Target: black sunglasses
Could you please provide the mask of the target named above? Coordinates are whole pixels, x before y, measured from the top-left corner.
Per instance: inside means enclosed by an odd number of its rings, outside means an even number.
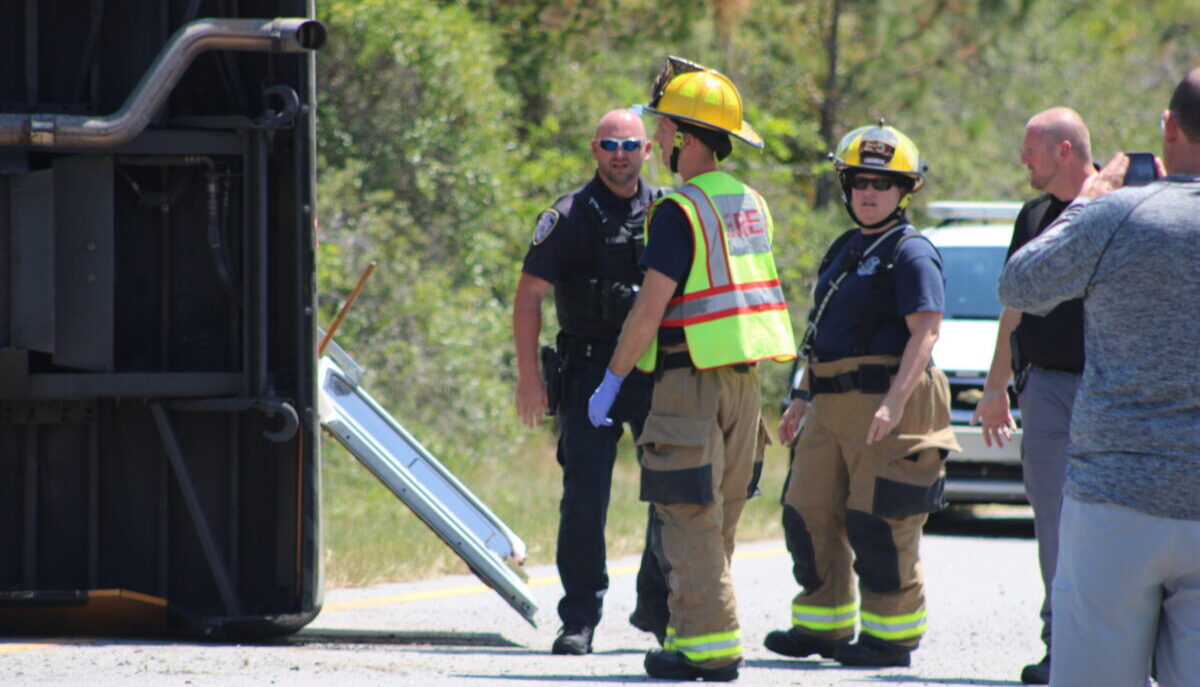
[[[619,139],[605,138],[598,139],[597,143],[601,149],[607,152],[615,152],[619,147],[626,152],[634,152],[641,148],[644,142],[643,140],[634,138],[626,139]]]
[[[901,183],[897,180],[889,177],[875,177],[855,176],[850,179],[850,186],[856,190],[865,190],[869,186],[878,191],[887,191]]]

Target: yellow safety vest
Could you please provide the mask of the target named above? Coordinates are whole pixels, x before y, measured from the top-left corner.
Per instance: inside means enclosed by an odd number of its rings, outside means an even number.
[[[646,242],[651,240],[650,229],[654,210],[666,201],[677,203],[688,219],[694,238],[693,259],[682,295],[670,300],[661,326],[683,328],[693,365],[703,370],[770,359],[782,362],[796,359],[796,347],[790,320],[772,254],[773,222],[765,202],[757,192],[725,173],[717,171],[696,176],[677,191],[662,198],[652,208],[647,219]],[[636,365],[642,372],[652,372],[656,366],[657,337]]]

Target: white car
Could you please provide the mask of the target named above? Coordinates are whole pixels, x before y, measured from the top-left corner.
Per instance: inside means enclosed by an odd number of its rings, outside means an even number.
[[[945,312],[940,335],[933,352],[933,362],[947,374],[951,389],[951,422],[962,451],[952,453],[947,457],[945,495],[949,503],[1026,503],[1020,456],[1020,413],[1011,384],[1009,390],[1012,414],[1019,428],[1003,448],[985,445],[980,427],[969,425],[992,359],[1002,307],[997,295],[998,278],[1003,267],[1020,203],[932,202],[926,207],[926,214],[942,223],[923,231],[943,256],[946,285]]]

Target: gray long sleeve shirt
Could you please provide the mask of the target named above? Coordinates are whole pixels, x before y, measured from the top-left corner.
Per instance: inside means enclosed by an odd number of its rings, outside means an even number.
[[[1120,189],[1089,202],[1074,202],[1051,227],[1012,256],[1001,275],[999,290],[1002,303],[1019,311],[1043,315],[1065,299],[1084,298],[1086,365],[1072,415],[1070,453],[1066,493],[1082,501],[1112,503],[1160,517],[1200,520],[1200,176],[1173,175],[1147,186]]]

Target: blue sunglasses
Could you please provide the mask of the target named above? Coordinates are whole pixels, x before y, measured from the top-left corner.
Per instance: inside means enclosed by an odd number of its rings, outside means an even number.
[[[604,138],[597,141],[601,149],[607,152],[613,152],[617,150],[618,146],[626,152],[634,152],[641,148],[644,142],[642,139],[625,139],[621,140],[608,138]]]

